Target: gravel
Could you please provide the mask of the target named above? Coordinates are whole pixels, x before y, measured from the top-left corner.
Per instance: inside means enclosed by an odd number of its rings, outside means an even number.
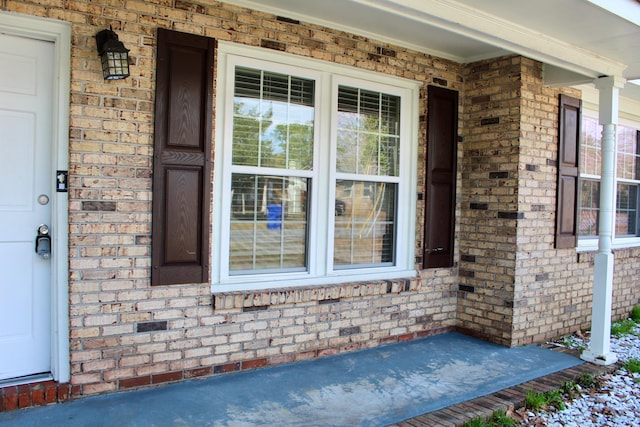
[[[640,374],[627,372],[623,367],[612,373],[599,377],[599,387],[594,390],[582,390],[582,396],[566,402],[567,409],[560,411],[546,410],[535,413],[527,412],[519,414],[526,420],[521,424],[525,426],[548,427],[557,427],[561,426],[572,427],[611,426],[640,426]],[[634,332],[639,335],[628,335],[620,337],[611,337],[611,351],[617,355],[619,364],[632,359],[640,359],[640,325],[635,325]],[[588,337],[583,339],[573,337],[563,342],[566,346],[576,348],[583,347],[589,343]]]

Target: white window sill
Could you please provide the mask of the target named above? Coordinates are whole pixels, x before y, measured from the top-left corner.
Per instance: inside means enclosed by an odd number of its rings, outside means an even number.
[[[221,283],[213,283],[211,286],[211,293],[264,290],[271,289],[296,288],[301,288],[309,286],[324,285],[335,285],[347,283],[362,282],[371,282],[387,280],[404,279],[409,279],[418,277],[417,270],[404,270],[382,271],[374,272],[363,274],[348,274],[349,270],[342,272],[337,272],[333,275],[321,277],[314,277],[302,276],[275,278],[269,280],[251,281],[251,277],[240,277]]]
[[[636,247],[640,247],[640,239],[636,238],[631,238],[627,239],[618,239],[612,243],[612,250],[616,250],[627,249]],[[580,253],[598,251],[598,238],[592,239],[583,239],[578,242],[577,252]]]

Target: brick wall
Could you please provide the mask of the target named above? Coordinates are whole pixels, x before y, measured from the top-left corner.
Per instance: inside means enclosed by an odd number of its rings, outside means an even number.
[[[460,169],[462,173],[460,228],[459,246],[460,250],[458,306],[457,311],[459,326],[469,333],[507,345],[511,344],[511,335],[516,267],[518,206],[518,181],[520,121],[521,58],[509,56],[490,61],[484,61],[468,65],[465,79],[463,157]]]
[[[416,80],[461,89],[461,65],[366,38],[206,0],[198,2],[175,0],[141,1],[8,1],[3,2],[5,10],[69,21],[72,25],[71,115],[70,120],[70,255],[71,397],[132,388],[188,378],[300,360],[406,340],[451,329],[455,326],[455,268],[424,273],[420,278],[390,282],[356,283],[284,291],[233,293],[212,296],[209,284],[150,287],[151,184],[156,27],[162,27],[301,55]],[[130,51],[132,77],[121,81],[103,81],[93,35],[111,25]],[[424,157],[425,147],[421,142],[418,157]],[[424,89],[420,115],[425,115]]]
[[[33,385],[23,404],[113,391],[312,358],[420,337],[458,328],[507,345],[525,344],[587,325],[590,314],[592,255],[554,250],[551,239],[554,219],[556,90],[541,86],[540,64],[513,56],[466,66],[355,35],[206,0],[195,2],[179,0],[31,1],[4,0],[2,9],[72,22],[72,55],[70,137],[70,283],[71,385],[57,385],[58,396],[40,400],[40,386]],[[228,293],[212,296],[209,284],[150,287],[151,182],[155,59],[155,28],[166,28],[273,49],[421,81],[419,171],[423,171],[427,84],[443,85],[461,91],[461,133],[458,204],[459,268],[422,270],[418,279],[334,285],[302,289]],[[121,81],[103,81],[93,35],[111,25],[131,51],[132,77]],[[639,291],[622,284],[638,277],[640,249],[616,251],[615,317],[623,317],[640,295]],[[416,255],[421,254],[423,207],[418,201]],[[12,403],[27,388],[4,390]],[[418,191],[424,188],[423,176],[418,176]]]
[[[593,280],[593,253],[577,253],[576,249],[558,250],[554,248],[557,166],[558,97],[561,92],[579,98],[579,90],[546,88],[542,81],[542,64],[525,58],[509,56],[498,60],[484,61],[468,65],[465,79],[463,160],[462,165],[459,284],[457,313],[459,328],[469,333],[510,346],[537,343],[579,330],[590,327]],[[640,269],[640,249],[616,250],[613,313],[614,320],[624,318],[639,301],[640,289],[637,285]]]
[[[518,171],[518,200],[517,243],[513,324],[511,345],[522,345],[541,342],[590,327],[592,303],[594,253],[577,253],[576,249],[558,250],[554,248],[557,166],[558,97],[560,93],[579,98],[581,92],[568,89],[553,89],[542,84],[542,64],[521,57],[522,76],[521,95],[521,114]],[[640,289],[637,285],[640,271],[640,249],[615,250],[615,266],[613,300],[613,319],[617,320],[628,316],[633,306],[639,302]]]
[[[518,170],[518,210],[521,216],[518,220],[516,270],[512,345],[520,345],[538,342],[572,332],[586,326],[591,307],[590,292],[592,285],[575,273],[585,267],[579,264],[575,249],[557,251],[554,246],[557,174],[557,163],[558,97],[561,92],[579,98],[581,92],[555,89],[542,86],[542,65],[533,61],[522,58],[521,117]]]

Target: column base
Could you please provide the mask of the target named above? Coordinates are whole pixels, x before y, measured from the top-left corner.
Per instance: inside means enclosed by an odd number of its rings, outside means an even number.
[[[616,354],[610,352],[604,355],[596,354],[586,349],[580,356],[581,359],[595,364],[606,366],[616,363],[619,360]]]

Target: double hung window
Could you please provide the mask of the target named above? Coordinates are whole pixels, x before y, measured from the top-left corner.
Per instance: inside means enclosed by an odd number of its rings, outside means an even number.
[[[218,70],[214,220],[219,227],[214,227],[212,283],[215,289],[255,289],[273,286],[289,286],[371,278],[389,278],[412,273],[416,176],[415,172],[417,84],[402,79],[360,71],[236,45],[220,44]]]
[[[614,239],[615,244],[634,243],[640,235],[640,133],[637,126],[626,124],[617,125],[615,164],[616,193],[615,200]],[[588,245],[590,241],[594,243],[598,235],[598,224],[600,212],[600,185],[602,166],[602,127],[595,116],[586,113],[582,118],[580,182],[580,204],[579,231],[581,239],[581,246]]]

